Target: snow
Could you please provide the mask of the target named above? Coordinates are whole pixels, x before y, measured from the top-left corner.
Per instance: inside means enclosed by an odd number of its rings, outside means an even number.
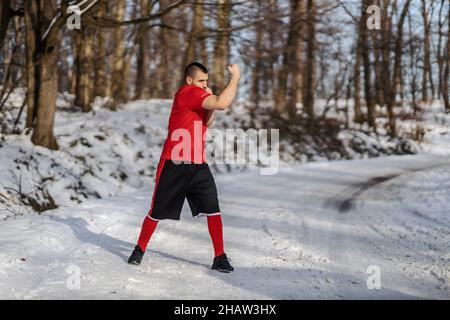
[[[210,269],[213,250],[204,218],[192,218],[186,205],[180,221],[162,221],[157,228],[141,266],[129,266],[126,261],[137,239],[141,223],[148,209],[153,186],[147,186],[137,192],[96,200],[89,200],[75,207],[64,207],[38,215],[11,218],[3,222],[0,234],[0,298],[31,299],[117,298],[134,299],[234,299],[365,298],[450,299],[448,246],[450,230],[447,207],[450,190],[449,160],[433,156],[411,156],[300,165],[282,168],[276,176],[261,176],[257,170],[216,176],[224,222],[225,247],[236,271],[230,274],[221,274]],[[338,211],[340,203],[360,189],[362,184],[376,176],[400,175],[365,190],[354,200],[354,208],[344,212]],[[381,290],[367,289],[367,268],[373,264],[381,269]],[[70,269],[75,267],[80,273],[80,288],[70,287]]]
[[[170,111],[170,101],[153,101],[152,112],[148,112],[148,102],[136,101],[115,112],[96,106],[93,112],[88,114],[62,109],[56,114],[55,131],[60,148],[57,152],[33,145],[30,141],[30,132],[24,132],[19,135],[7,135],[1,149],[2,161],[0,165],[0,179],[5,182],[0,184],[0,193],[9,198],[7,210],[0,211],[0,218],[5,218],[13,214],[25,214],[28,209],[16,204],[19,198],[17,190],[23,189],[23,193],[43,197],[41,187],[48,191],[58,205],[77,204],[87,199],[115,196],[123,192],[130,192],[147,185],[154,177],[162,145],[167,133],[165,128]]]
[[[137,240],[142,222],[149,208],[154,186],[153,179],[164,139],[171,100],[134,101],[115,111],[106,110],[98,100],[92,113],[83,114],[71,109],[68,96],[59,99],[55,128],[60,150],[54,152],[31,144],[29,132],[5,135],[0,141],[0,299],[337,299],[450,299],[450,256],[448,248],[450,241],[450,219],[448,208],[450,193],[450,161],[449,116],[439,104],[433,104],[421,123],[425,131],[419,154],[403,156],[388,156],[366,159],[385,142],[358,132],[367,154],[354,153],[354,160],[329,162],[325,159],[314,163],[299,163],[294,156],[296,149],[287,144],[282,156],[281,166],[277,175],[265,176],[256,167],[214,167],[224,225],[225,250],[236,270],[225,275],[211,270],[213,250],[205,218],[191,218],[188,206],[184,206],[181,221],[163,221],[159,223],[140,266],[130,266],[126,262]],[[47,204],[49,192],[58,208],[37,213],[23,203],[18,191]],[[250,120],[247,115],[236,119],[242,105],[232,112],[219,115],[217,124],[229,128]],[[367,283],[373,265],[380,271],[380,289],[369,290]],[[342,132],[342,140],[353,139],[354,134]],[[18,94],[12,104],[16,110],[21,104]],[[15,118],[12,113],[5,116],[10,120]]]

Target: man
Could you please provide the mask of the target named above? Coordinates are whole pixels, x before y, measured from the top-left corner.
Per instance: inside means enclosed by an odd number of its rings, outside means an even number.
[[[208,79],[208,70],[201,63],[193,62],[185,68],[184,78],[185,82],[179,89],[175,96],[169,121],[168,134],[161,156],[156,175],[156,182],[150,210],[144,220],[138,242],[127,263],[138,265],[141,261],[149,241],[159,221],[165,219],[179,220],[185,198],[187,198],[193,217],[205,215],[207,219],[208,228],[213,244],[215,256],[212,265],[212,269],[222,272],[230,272],[234,270],[230,264],[223,247],[222,221],[215,182],[205,158],[205,140],[207,127],[210,127],[214,119],[214,110],[225,110],[229,108],[236,94],[240,75],[239,65],[233,64],[227,66],[231,76],[226,88],[216,97],[207,85]]]

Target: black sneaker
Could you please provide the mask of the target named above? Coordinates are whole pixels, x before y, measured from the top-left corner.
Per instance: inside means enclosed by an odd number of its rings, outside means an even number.
[[[222,255],[215,257],[211,269],[216,270],[220,272],[228,273],[233,271],[234,269],[229,263],[230,259],[228,258],[227,257],[225,253],[222,254]]]
[[[140,264],[144,253],[139,246],[140,245],[136,245],[128,261],[129,264],[138,265]]]

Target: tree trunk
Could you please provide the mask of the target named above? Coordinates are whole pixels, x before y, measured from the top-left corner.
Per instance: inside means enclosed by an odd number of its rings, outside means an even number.
[[[93,96],[96,97],[96,96],[105,97],[108,95],[108,86],[105,61],[107,60],[105,47],[106,43],[105,38],[105,33],[110,31],[104,31],[106,30],[99,27],[96,33],[97,42],[95,48],[96,49],[95,60],[94,77],[95,81],[94,92]],[[107,3],[100,3],[97,15],[100,17],[105,17],[106,12]]]
[[[77,66],[76,83],[76,87],[75,104],[81,107],[84,112],[90,112],[92,109],[91,104],[93,101],[94,85],[93,81],[94,57],[93,45],[94,43],[94,33],[89,27],[85,27],[77,34],[77,57],[76,62]]]
[[[417,77],[415,53],[416,49],[413,41],[409,41],[409,55],[410,63],[409,65],[411,73],[411,81],[410,85],[414,114],[416,114],[419,110],[418,111],[417,98],[417,92],[418,88],[417,81]],[[411,39],[413,35],[413,27],[412,18],[410,14],[409,13],[408,24],[409,34],[409,38]]]
[[[367,29],[366,22],[368,18],[366,8],[368,4],[367,0],[364,0],[362,6],[361,18],[359,23],[360,27],[359,31],[361,36],[360,44],[364,71],[364,87],[365,97],[367,109],[367,114],[369,126],[374,129],[375,134],[377,131],[374,115],[374,106],[372,96],[371,73],[371,69],[370,54],[368,46],[369,39],[367,35]]]
[[[59,76],[58,85],[58,92],[68,92],[70,91],[70,87],[73,75],[72,72],[72,68],[69,62],[72,58],[72,53],[67,50],[60,50],[60,54],[58,58],[59,63],[58,66],[58,78]],[[66,45],[67,47],[67,42],[63,42],[65,47]]]
[[[11,1],[9,0],[0,0],[0,48],[3,47],[4,40],[6,36],[10,20],[12,17],[11,5]]]
[[[429,8],[427,8],[425,0],[421,0],[421,11],[423,20],[424,30],[424,45],[423,49],[424,53],[424,61],[422,81],[422,99],[424,102],[428,101],[428,83],[430,79],[431,81],[430,75],[431,70],[430,47],[430,29],[429,16],[428,18],[429,12]]]
[[[382,68],[384,77],[382,82],[383,84],[382,88],[383,96],[383,101],[387,108],[387,106],[390,94],[390,86],[391,88],[390,76],[391,72],[389,56],[390,54],[390,47],[392,31],[392,21],[388,14],[390,4],[390,0],[383,0],[382,21],[383,28],[381,32],[381,48]]]
[[[217,36],[215,40],[214,51],[213,64],[212,85],[213,93],[223,89],[225,86],[225,72],[226,66],[229,61],[229,48],[230,32],[226,29],[230,29],[230,22],[231,8],[232,0],[218,0],[218,5],[217,24],[219,31],[217,32]]]
[[[41,83],[39,87],[39,96],[37,106],[37,119],[32,138],[32,143],[54,150],[58,149],[58,145],[55,137],[53,133],[54,118],[56,109],[57,85],[57,58],[58,58],[56,46],[52,51],[47,53],[42,56],[40,64],[40,75]]]
[[[447,40],[447,46],[445,55],[446,59],[445,64],[445,69],[443,79],[443,89],[442,91],[445,108],[449,113],[450,111],[449,90],[450,68],[450,7],[447,15],[448,19],[447,18],[448,23]]]
[[[259,23],[255,25],[255,34],[254,57],[253,61],[254,63],[252,74],[251,85],[250,91],[251,99],[255,104],[256,108],[259,106],[260,94],[260,83],[262,76],[262,54],[264,29],[263,28],[263,24]],[[258,19],[261,15],[262,9],[262,0],[257,0],[258,10]]]
[[[295,47],[292,55],[291,84],[289,91],[288,97],[289,97],[287,105],[289,114],[293,116],[296,114],[296,106],[298,102],[302,100],[301,89],[303,85],[303,75],[301,67],[302,63],[302,56],[304,49],[304,40],[302,36],[303,32],[301,18],[303,17],[304,9],[304,4],[303,0],[300,0],[296,15],[297,19],[295,26],[296,31],[295,36]]]
[[[58,81],[58,52],[59,42],[58,31],[54,30],[50,32],[44,42],[40,40],[45,31],[48,24],[41,23],[44,21],[51,21],[53,12],[56,7],[54,1],[41,1],[39,5],[38,11],[36,15],[37,20],[36,37],[37,41],[35,57],[39,57],[39,61],[36,72],[37,77],[36,84],[38,88],[35,92],[36,120],[31,141],[35,144],[54,150],[58,149],[58,145],[53,132],[54,118],[56,109],[56,105]]]
[[[374,59],[375,77],[376,81],[375,82],[375,88],[376,96],[374,103],[380,105],[380,106],[384,106],[383,94],[383,88],[382,84],[383,80],[383,73],[381,59],[381,55],[380,42],[379,37],[378,37],[376,32],[371,32],[371,38],[374,48]]]
[[[403,25],[411,2],[411,0],[407,0],[402,10],[400,18],[397,25],[397,33],[394,52],[395,57],[392,80],[391,81],[390,95],[388,101],[387,108],[388,106],[389,126],[389,132],[391,137],[396,137],[396,122],[394,110],[395,104],[396,103],[397,85],[396,80],[399,79],[400,69],[402,54],[403,27]]]
[[[34,111],[35,89],[35,67],[33,59],[33,53],[35,50],[35,45],[36,41],[32,23],[33,15],[37,12],[36,3],[35,1],[25,1],[24,5],[25,21],[25,31],[26,43],[25,41],[26,61],[25,71],[26,79],[26,85],[27,89],[26,96],[27,113],[26,120],[26,127],[31,128],[33,124],[34,118]]]
[[[443,29],[443,27],[445,22],[443,21],[442,20],[442,13],[444,8],[445,0],[441,0],[441,3],[439,11],[438,26],[438,37],[437,52],[438,74],[438,90],[437,97],[438,99],[442,97],[443,83],[444,80],[443,77],[445,66],[445,47],[443,51],[442,44],[444,38]]]
[[[12,65],[14,53],[14,51],[18,49],[16,48],[12,42],[7,42],[5,46],[1,49],[3,49],[3,72],[4,76],[1,82],[3,86],[1,90],[0,91],[0,99],[2,98],[4,94],[10,90],[12,86]]]
[[[269,39],[269,49],[270,58],[268,62],[268,66],[263,70],[264,92],[271,92],[271,96],[274,98],[277,90],[277,85],[275,68],[279,55],[277,51],[277,43],[278,35],[270,28],[275,28],[276,22],[276,18],[271,18],[271,23],[267,31]],[[268,9],[270,13],[276,16],[278,15],[280,10],[278,4],[278,0],[269,0],[269,4]],[[270,89],[268,88],[270,83]]]
[[[136,39],[136,44],[138,48],[137,61],[136,84],[135,99],[139,99],[150,98],[149,83],[149,74],[148,70],[150,58],[149,53],[149,41],[148,30],[145,24],[139,26]],[[141,12],[142,16],[146,16],[150,14],[151,10],[150,5],[147,0],[141,0]]]
[[[354,118],[354,122],[358,123],[362,123],[363,119],[361,109],[361,70],[363,51],[363,47],[365,39],[364,38],[364,29],[366,28],[365,21],[365,11],[366,1],[363,1],[362,6],[362,14],[360,18],[359,22],[357,26],[357,42],[355,48],[355,54],[354,77]]]
[[[166,28],[160,28],[158,36],[158,46],[159,64],[157,68],[155,79],[156,83],[156,96],[163,98],[172,98],[175,90],[174,85],[179,83],[178,78],[176,82],[174,79],[175,75],[178,74],[178,70],[174,70],[178,68],[178,53],[176,49],[178,41],[178,34]],[[174,17],[174,10],[160,17],[162,25],[173,25],[175,19],[178,24],[180,23],[179,17]],[[159,0],[160,8],[165,8],[170,5],[171,1],[167,0]]]
[[[354,117],[353,121],[357,123],[358,123],[362,122],[361,103],[360,93],[361,87],[360,88],[361,82],[360,74],[361,70],[361,53],[360,42],[358,39],[355,49],[355,54],[354,77],[353,82],[354,88]]]
[[[306,54],[304,81],[304,85],[303,104],[308,116],[310,120],[314,120],[314,92],[315,84],[314,86],[315,76],[315,25],[316,11],[315,0],[308,0],[307,3],[307,24],[308,28],[307,37],[307,49]]]
[[[114,29],[114,43],[115,47],[111,62],[112,66],[111,83],[110,81],[112,98],[114,99],[115,103],[122,103],[126,102],[128,98],[127,81],[127,74],[125,71],[125,48],[124,29],[120,27]],[[116,6],[116,12],[115,16],[117,21],[123,21],[125,14],[125,0],[118,0]]]
[[[293,76],[299,72],[297,64],[299,61],[300,53],[296,51],[299,49],[298,41],[300,41],[301,27],[300,21],[302,8],[301,4],[302,0],[291,0],[291,11],[287,41],[284,49],[282,65],[278,75],[278,86],[275,97],[276,109],[277,113],[283,113],[286,109],[286,94],[288,91],[288,79],[290,75]],[[291,115],[294,108],[296,107],[291,105],[290,108]],[[290,104],[297,102],[291,99]],[[297,88],[298,90],[298,84],[296,84]]]
[[[187,36],[182,66],[182,72],[187,65],[195,60],[200,62],[207,65],[207,61],[203,61],[205,57],[201,54],[206,51],[206,49],[201,42],[202,35],[203,25],[204,12],[203,3],[193,4],[193,13],[192,26],[188,36]],[[184,82],[184,79],[181,79],[181,82]]]

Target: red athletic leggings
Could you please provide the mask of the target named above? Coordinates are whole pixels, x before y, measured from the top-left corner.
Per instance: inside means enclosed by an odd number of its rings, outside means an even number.
[[[223,228],[222,221],[220,213],[219,215],[207,216],[207,221],[209,233],[211,237],[214,249],[215,256],[219,256],[224,253],[223,244]],[[144,220],[138,242],[139,247],[144,251],[145,251],[148,243],[158,223],[158,221],[152,219],[147,216]]]

